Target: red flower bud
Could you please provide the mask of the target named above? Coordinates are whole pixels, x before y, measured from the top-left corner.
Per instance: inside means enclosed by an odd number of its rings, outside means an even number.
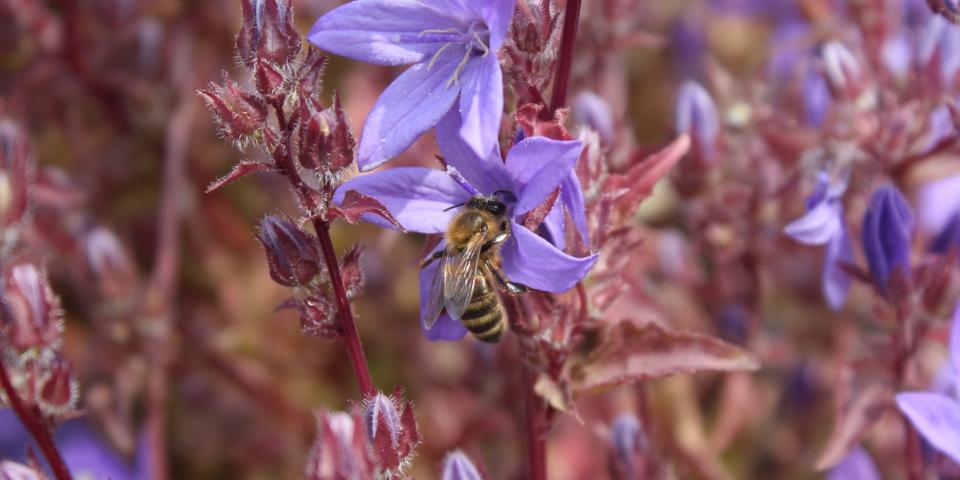
[[[297,56],[301,47],[301,39],[293,21],[292,10],[287,0],[245,0],[241,2],[243,22],[236,39],[237,51],[242,62],[252,68],[258,60],[284,65]]]
[[[396,470],[404,467],[412,456],[414,448],[420,441],[420,437],[412,410],[412,404],[403,400],[402,391],[398,389],[390,396],[379,394],[367,400],[364,405],[362,417],[367,437],[371,445],[378,464],[385,470]]]
[[[280,69],[270,62],[258,61],[254,72],[255,84],[257,91],[265,96],[273,96],[281,91],[284,81],[284,76]]]
[[[322,413],[317,415],[318,435],[310,453],[305,471],[305,478],[309,480],[357,480],[374,478],[374,467],[362,430],[361,422],[355,417],[345,413]]]
[[[244,142],[253,140],[252,135],[264,126],[268,112],[266,103],[258,96],[244,91],[234,82],[225,76],[222,86],[213,83],[207,88],[197,91],[205,100],[219,128],[222,135],[233,140]]]
[[[34,348],[50,347],[59,341],[62,328],[61,315],[58,299],[50,288],[44,273],[33,264],[18,264],[6,271],[3,278],[3,297],[1,330],[8,345],[19,352]]]
[[[56,358],[48,365],[40,375],[37,391],[37,403],[43,412],[49,415],[58,415],[71,410],[74,406],[78,397],[78,388],[72,371],[68,363],[60,358]]]
[[[257,237],[265,248],[269,264],[271,277],[278,283],[290,287],[294,287],[308,282],[320,272],[320,260],[318,250],[313,237],[290,221],[278,216],[266,216],[261,220]]]

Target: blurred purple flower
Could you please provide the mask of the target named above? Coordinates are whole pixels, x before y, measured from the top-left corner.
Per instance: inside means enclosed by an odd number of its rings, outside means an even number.
[[[877,189],[871,199],[863,220],[862,243],[871,274],[878,289],[882,292],[887,292],[887,284],[893,274],[898,271],[905,276],[910,272],[910,243],[914,222],[913,215],[906,200],[897,188],[890,184]]]
[[[364,171],[375,168],[406,149],[422,134],[442,120],[448,111],[456,112],[462,125],[458,133],[477,156],[484,157],[496,146],[503,108],[503,80],[497,52],[504,42],[516,0],[355,0],[329,12],[318,20],[308,34],[308,39],[319,47],[339,55],[375,64],[392,66],[414,64],[394,81],[380,96],[366,120],[358,151],[360,169]]]
[[[447,455],[445,459],[441,479],[444,480],[482,480],[482,477],[477,469],[467,456],[461,450],[455,450]]]
[[[808,68],[804,81],[802,93],[804,108],[805,120],[808,125],[815,127],[821,127],[828,114],[833,100],[829,86],[823,74],[812,68]]]
[[[913,46],[909,36],[905,31],[900,31],[892,34],[886,38],[881,49],[881,57],[884,65],[889,72],[895,77],[900,80],[905,79],[913,63]]]
[[[854,261],[852,243],[843,220],[843,210],[841,199],[847,188],[846,178],[836,184],[832,184],[828,173],[820,170],[815,188],[806,201],[807,213],[785,227],[784,232],[796,241],[808,245],[827,245],[822,277],[823,292],[829,306],[836,311],[842,308],[850,288],[851,278],[840,266],[840,262],[850,263]]]
[[[811,34],[811,27],[807,22],[797,18],[783,23],[777,26],[772,35],[770,43],[774,48],[768,63],[769,73],[775,84],[788,81],[795,75],[802,63],[809,63],[808,59],[812,58],[812,50],[806,46],[808,38]]]
[[[906,392],[896,395],[896,402],[899,408],[919,432],[933,447],[947,455],[956,462],[960,462],[960,401],[954,396],[930,392]],[[958,302],[953,316],[949,344],[949,361],[953,374],[955,388],[960,378],[960,302]]]
[[[939,16],[930,16],[926,23],[917,31],[916,48],[916,59],[920,68],[936,68],[944,85],[952,85],[960,67],[960,30]]]
[[[54,441],[69,468],[76,478],[92,478],[118,480],[138,480],[148,478],[146,451],[141,442],[134,462],[129,462],[103,441],[86,420],[78,419],[66,422],[55,431]],[[31,437],[11,410],[0,410],[0,457],[17,461],[26,461],[26,445],[33,445]]]
[[[946,229],[951,219],[960,209],[960,173],[943,179],[928,183],[921,188],[918,194],[918,218],[920,227],[925,231],[932,234],[938,234]]]
[[[497,148],[482,158],[477,156],[456,133],[456,118],[441,124],[437,138],[440,149],[452,170],[447,172],[417,167],[391,169],[353,178],[337,189],[333,201],[339,205],[347,191],[354,190],[378,199],[407,231],[436,234],[445,232],[450,222],[459,212],[450,206],[463,204],[478,192],[485,194],[501,193],[500,198],[507,206],[511,221],[512,236],[502,246],[503,269],[512,280],[538,290],[561,292],[570,289],[591,269],[598,256],[578,258],[566,254],[522,224],[523,215],[542,204],[572,172],[581,152],[582,144],[578,141],[559,141],[541,137],[528,137],[513,146],[503,162]],[[444,312],[426,335],[429,340],[455,340],[461,338],[468,330]],[[425,307],[437,261],[420,271],[421,305]],[[377,217],[365,214],[362,219],[387,228],[394,228],[391,224]],[[421,308],[421,324],[427,321]],[[447,116],[458,116],[454,111]]]
[[[680,88],[676,102],[675,125],[677,134],[689,134],[694,142],[694,149],[708,161],[713,160],[720,131],[720,120],[716,105],[708,92],[698,83],[694,81],[687,81]]]
[[[611,441],[614,447],[615,459],[621,468],[625,478],[635,478],[639,475],[637,458],[646,448],[646,438],[639,421],[633,413],[626,412],[617,416],[611,427]]]
[[[865,449],[860,445],[851,450],[841,462],[831,469],[828,475],[828,480],[881,480],[881,477],[875,464]]]
[[[930,244],[930,251],[943,255],[946,255],[951,253],[960,254],[960,211],[957,211],[946,225]]]
[[[601,96],[589,91],[584,91],[577,96],[573,107],[573,113],[578,123],[596,131],[604,142],[611,142],[615,134],[615,122],[609,105]]]
[[[671,56],[676,75],[681,78],[699,77],[705,67],[708,50],[705,24],[698,16],[682,15],[671,26],[669,32],[669,41],[673,52]]]

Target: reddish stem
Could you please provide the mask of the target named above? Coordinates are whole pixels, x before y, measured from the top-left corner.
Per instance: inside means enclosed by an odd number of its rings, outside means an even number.
[[[554,81],[554,87],[552,92],[550,114],[565,106],[570,74],[571,74],[573,55],[581,6],[581,0],[568,0],[567,7],[564,16],[564,22],[562,32],[559,59]]]
[[[71,480],[72,476],[55,445],[48,429],[42,419],[41,412],[37,409],[28,407],[19,396],[15,390],[5,365],[0,360],[0,383],[11,407],[17,416],[29,432],[40,448],[57,480]]]
[[[344,288],[338,261],[329,232],[329,223],[318,220],[314,220],[314,225],[320,244],[338,307],[337,309],[343,342],[346,348],[363,397],[371,397],[376,394],[375,390],[356,327],[348,297]]]
[[[527,388],[526,395],[526,428],[528,463],[528,478],[532,480],[547,480],[546,454],[545,442],[543,436],[543,423],[544,415],[543,402],[534,391],[534,387],[536,379],[534,373],[530,367],[525,367],[524,372],[524,384]]]

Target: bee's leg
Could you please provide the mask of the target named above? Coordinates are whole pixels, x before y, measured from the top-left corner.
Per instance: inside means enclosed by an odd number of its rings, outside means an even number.
[[[481,251],[485,252],[495,245],[505,242],[509,236],[507,233],[504,232],[499,234],[490,240],[484,243],[481,249]]]
[[[488,259],[484,259],[484,266],[491,274],[491,275],[497,282],[501,288],[512,294],[526,293],[529,288],[522,284],[509,281],[504,273],[501,269]]]
[[[434,261],[444,256],[446,251],[442,249],[435,252],[426,259],[421,265],[421,269],[426,267]]]

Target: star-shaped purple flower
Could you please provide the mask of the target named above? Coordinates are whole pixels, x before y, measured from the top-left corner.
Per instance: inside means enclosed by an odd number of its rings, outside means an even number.
[[[909,392],[901,393],[896,396],[896,402],[900,410],[931,445],[960,464],[960,401],[956,398],[960,393],[960,303],[958,301],[953,319],[949,343],[950,354],[949,358],[953,376],[954,395],[930,392]]]
[[[840,262],[854,263],[853,246],[843,219],[843,210],[841,199],[847,187],[846,179],[832,185],[828,172],[819,171],[815,189],[806,201],[807,213],[785,227],[784,232],[796,241],[809,245],[828,245],[824,262],[822,281],[823,291],[829,306],[836,311],[842,308],[850,288],[851,278],[840,266]]]
[[[503,108],[503,80],[497,53],[504,41],[516,0],[355,0],[322,16],[308,33],[308,39],[322,49],[357,60],[388,66],[414,64],[394,81],[381,95],[366,120],[358,150],[358,160],[361,171],[373,169],[403,151],[453,109],[461,123],[459,134],[477,156],[484,157],[496,146]]]
[[[581,258],[570,256],[542,237],[521,224],[524,215],[542,204],[558,187],[563,188],[580,155],[582,143],[578,141],[561,141],[540,137],[525,138],[513,146],[503,162],[498,149],[493,149],[487,156],[480,157],[456,134],[459,124],[456,112],[451,112],[438,129],[438,144],[449,166],[456,171],[446,172],[429,168],[411,167],[389,169],[354,178],[340,186],[334,196],[334,202],[339,204],[350,189],[375,198],[388,209],[404,229],[418,233],[437,234],[445,232],[451,220],[460,211],[449,207],[462,204],[478,193],[496,194],[508,206],[512,233],[501,249],[502,267],[511,280],[537,290],[560,292],[570,289],[585,276],[597,259],[597,254]],[[467,329],[444,313],[425,334],[429,340],[455,340],[465,336]],[[430,287],[438,262],[434,262],[420,271],[421,311],[421,325],[425,324],[424,314]],[[364,220],[389,228],[395,227],[381,218],[366,214]],[[547,224],[556,220],[547,217],[542,225],[547,232],[558,228]]]

